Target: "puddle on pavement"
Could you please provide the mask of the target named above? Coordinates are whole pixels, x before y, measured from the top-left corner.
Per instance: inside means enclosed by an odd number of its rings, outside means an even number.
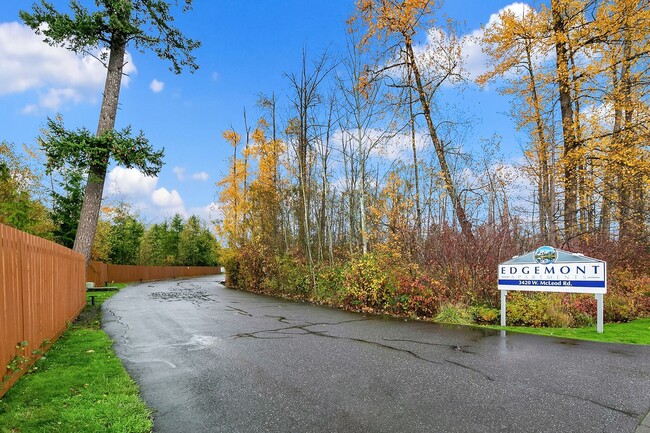
[[[189,342],[190,345],[194,345],[203,348],[216,345],[222,338],[212,336],[202,335],[193,335]]]

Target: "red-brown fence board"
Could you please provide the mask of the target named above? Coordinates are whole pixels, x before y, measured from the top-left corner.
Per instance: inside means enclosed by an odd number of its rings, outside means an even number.
[[[85,305],[85,261],[82,255],[57,244],[0,224],[0,384],[0,398],[20,376],[22,372],[13,373],[6,367],[16,355],[31,355],[33,351],[41,349],[41,345],[54,340],[65,330],[67,323],[73,321]],[[23,349],[16,348],[22,342],[28,343]]]

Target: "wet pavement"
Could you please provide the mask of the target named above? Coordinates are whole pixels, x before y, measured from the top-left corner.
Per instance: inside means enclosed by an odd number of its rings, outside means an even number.
[[[650,347],[595,343],[482,330],[368,316],[230,290],[217,283],[223,277],[205,277],[194,279],[140,284],[127,287],[103,304],[104,328],[115,341],[115,350],[140,386],[144,400],[154,409],[154,432],[603,432],[607,433],[645,431],[640,424],[650,409]]]

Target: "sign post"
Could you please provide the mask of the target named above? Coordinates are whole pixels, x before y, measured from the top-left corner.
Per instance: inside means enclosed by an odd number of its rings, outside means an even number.
[[[542,246],[536,250],[523,255],[514,257],[509,261],[499,264],[498,275],[498,288],[501,293],[501,326],[506,326],[506,311],[507,291],[512,290],[578,293],[594,293],[597,301],[597,333],[603,333],[603,295],[607,292],[606,273],[606,262],[588,257],[581,254],[558,250],[549,246]]]

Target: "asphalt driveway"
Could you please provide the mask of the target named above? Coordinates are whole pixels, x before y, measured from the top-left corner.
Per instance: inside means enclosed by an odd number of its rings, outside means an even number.
[[[219,282],[223,277],[202,278],[138,284],[126,288],[103,304],[103,327],[115,341],[115,350],[141,388],[143,398],[154,410],[154,431],[167,433],[186,432],[605,432],[646,432],[639,425],[650,409],[650,347],[574,341],[475,329],[361,315],[300,303],[291,302],[225,289]]]

